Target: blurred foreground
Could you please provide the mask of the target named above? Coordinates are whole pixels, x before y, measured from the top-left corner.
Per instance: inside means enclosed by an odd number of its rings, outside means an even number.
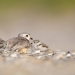
[[[75,75],[75,70],[74,72],[75,66],[75,61],[71,60],[72,61],[61,62],[57,61],[59,62],[54,62],[51,60],[47,60],[43,61],[39,59],[37,60],[33,58],[30,58],[26,57],[28,58],[23,58],[15,60],[16,61],[7,62],[3,63],[5,62],[0,62],[0,74],[3,75],[42,75],[40,74],[45,75],[61,75],[59,74],[64,75]]]

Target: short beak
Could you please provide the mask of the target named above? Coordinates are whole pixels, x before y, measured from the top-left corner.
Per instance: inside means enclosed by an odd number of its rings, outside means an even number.
[[[30,37],[30,40],[32,40],[34,39]]]

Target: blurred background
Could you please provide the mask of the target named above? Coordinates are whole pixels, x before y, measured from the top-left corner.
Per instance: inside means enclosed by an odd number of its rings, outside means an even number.
[[[6,40],[13,37],[17,36],[19,33],[24,32],[30,33],[31,35],[34,39],[38,39],[40,40],[49,46],[50,49],[54,49],[54,50],[58,49],[63,50],[74,50],[75,48],[75,0],[0,0],[0,37],[5,40]]]

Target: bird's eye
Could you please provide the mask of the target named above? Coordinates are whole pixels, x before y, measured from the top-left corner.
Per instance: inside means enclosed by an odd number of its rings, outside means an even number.
[[[46,46],[41,46],[44,47]]]
[[[40,43],[39,46],[41,45]]]
[[[28,35],[25,36],[28,37]]]
[[[32,42],[31,44],[33,44]]]

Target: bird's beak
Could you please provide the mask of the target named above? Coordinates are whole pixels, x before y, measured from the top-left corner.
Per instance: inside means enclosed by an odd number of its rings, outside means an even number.
[[[30,37],[30,40],[32,40],[34,39]]]

